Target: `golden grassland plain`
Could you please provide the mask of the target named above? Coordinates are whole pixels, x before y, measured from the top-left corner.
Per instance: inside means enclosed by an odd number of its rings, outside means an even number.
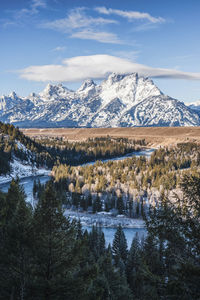
[[[174,145],[181,142],[193,142],[200,143],[200,127],[133,127],[127,128],[31,128],[21,129],[24,134],[32,138],[58,137],[72,142],[75,141],[83,141],[89,138],[101,137],[105,137],[109,136],[115,138],[143,139],[145,139],[146,143],[150,146],[167,146]]]

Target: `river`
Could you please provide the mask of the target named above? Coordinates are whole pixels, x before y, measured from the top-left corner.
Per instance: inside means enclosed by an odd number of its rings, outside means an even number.
[[[32,176],[20,179],[20,183],[23,185],[25,193],[26,193],[26,197],[27,201],[31,203],[33,207],[33,188],[34,180],[36,179],[40,179],[41,184],[44,184],[51,178],[47,175],[41,175],[39,176]],[[7,183],[1,183],[0,186],[0,190],[4,192],[7,192],[10,185],[10,182],[5,182]]]
[[[152,148],[153,149],[144,149],[140,151],[135,151],[122,156],[108,159],[101,159],[100,161],[104,162],[113,161],[119,161],[124,160],[128,158],[134,157],[135,155],[135,157],[144,156],[148,158],[152,155],[151,154],[156,150]],[[91,161],[93,162],[89,162],[81,165],[82,166],[92,165],[96,163],[96,161]]]
[[[41,184],[45,184],[49,179],[50,177],[46,175],[42,176],[42,175],[38,176],[31,176],[26,178],[20,179],[20,182],[23,186],[27,197],[27,201],[29,201],[33,206],[33,187],[34,179],[40,179]],[[146,229],[144,228],[123,228],[127,240],[128,246],[129,247],[130,247],[132,240],[136,233],[137,231],[140,238],[141,237],[146,234]],[[144,150],[136,152],[123,156],[106,160],[102,160],[103,162],[112,161],[117,161],[132,157],[133,156],[144,156],[149,157],[153,153],[154,149],[146,149],[148,150]],[[116,231],[116,228],[104,227],[102,229],[105,235],[106,244],[112,243],[114,235]],[[0,190],[4,192],[7,192],[10,185],[9,181],[6,183],[1,183],[0,186]],[[91,229],[91,227],[87,226],[83,226],[83,228],[88,230],[89,232]],[[94,162],[89,162],[91,163],[83,164],[82,166],[96,163]]]
[[[145,228],[123,228],[124,233],[126,237],[128,248],[130,249],[132,241],[135,236],[136,232],[138,235],[139,239],[141,239],[144,235],[145,237],[147,233]],[[106,245],[107,247],[109,243],[111,246],[114,238],[114,235],[117,229],[116,228],[112,228],[102,227],[102,230],[104,233]],[[87,230],[89,232],[91,231],[91,227],[87,226],[83,226],[83,230]]]

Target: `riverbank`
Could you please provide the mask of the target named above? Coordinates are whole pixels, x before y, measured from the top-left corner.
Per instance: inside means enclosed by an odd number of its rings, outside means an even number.
[[[75,219],[78,220],[80,219],[82,226],[90,228],[94,225],[99,224],[104,228],[111,229],[116,229],[119,224],[125,229],[145,229],[145,222],[141,219],[135,219],[131,218],[121,215],[117,216],[113,216],[109,213],[105,212],[101,212],[94,214],[69,210],[65,210],[65,216],[70,218],[71,220]],[[44,173],[40,173],[39,175],[35,176],[32,175],[21,178],[20,182],[23,186],[27,197],[26,201],[30,203],[34,206],[34,200],[32,192],[33,188],[34,179],[40,179],[41,184],[45,184],[49,179],[48,175],[45,176]],[[0,188],[3,192],[7,192],[9,188],[9,182],[0,182]],[[42,170],[46,172],[48,170]],[[7,178],[10,180],[12,178]]]
[[[108,213],[104,212],[97,213],[95,214],[91,214],[83,212],[78,212],[69,210],[65,210],[64,215],[69,218],[72,219],[80,220],[80,221],[83,226],[87,226],[90,227],[94,225],[101,225],[102,227],[111,228],[116,228],[120,223],[123,228],[145,228],[145,224],[144,220],[140,219],[135,219],[127,217],[122,215],[114,217]]]
[[[157,149],[153,148],[140,148],[142,149],[138,151],[134,151],[130,153],[126,154],[122,156],[116,157],[105,159],[100,159],[101,162],[104,163],[111,161],[121,161],[130,158],[135,157],[144,156],[148,158],[150,158],[151,154]],[[82,164],[79,166],[83,166],[82,167],[90,165],[94,165],[98,160],[97,160],[95,161],[94,161]]]
[[[51,171],[44,168],[38,168],[34,166],[32,166],[28,164],[23,163],[20,161],[16,159],[14,159],[12,163],[11,161],[11,173],[8,175],[0,176],[0,184],[4,184],[10,182],[11,182],[12,179],[17,177],[20,179],[22,179],[35,176],[50,175]]]

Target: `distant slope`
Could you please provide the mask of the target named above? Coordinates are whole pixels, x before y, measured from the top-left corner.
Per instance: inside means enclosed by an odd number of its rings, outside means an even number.
[[[200,115],[200,100],[198,101],[186,104],[187,106],[198,114]]]
[[[195,142],[200,143],[200,127],[142,127],[132,128],[76,128],[72,129],[68,128],[34,129],[23,129],[24,134],[30,137],[42,137],[40,138],[49,137],[61,137],[65,140],[71,141],[83,141],[89,138],[104,137],[110,136],[116,138],[127,138],[137,140],[141,140],[145,139],[146,142],[153,147],[158,147],[161,145],[174,145],[181,142]]]

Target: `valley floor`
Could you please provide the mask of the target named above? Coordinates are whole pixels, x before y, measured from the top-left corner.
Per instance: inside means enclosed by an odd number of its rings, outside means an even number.
[[[148,146],[155,147],[164,146],[175,145],[180,142],[200,142],[200,127],[129,127],[127,128],[41,128],[31,128],[21,129],[24,134],[32,138],[59,137],[72,142],[75,141],[81,141],[85,140],[89,138],[102,137],[107,137],[108,135],[114,138],[124,138],[135,139],[140,140],[144,138]]]

